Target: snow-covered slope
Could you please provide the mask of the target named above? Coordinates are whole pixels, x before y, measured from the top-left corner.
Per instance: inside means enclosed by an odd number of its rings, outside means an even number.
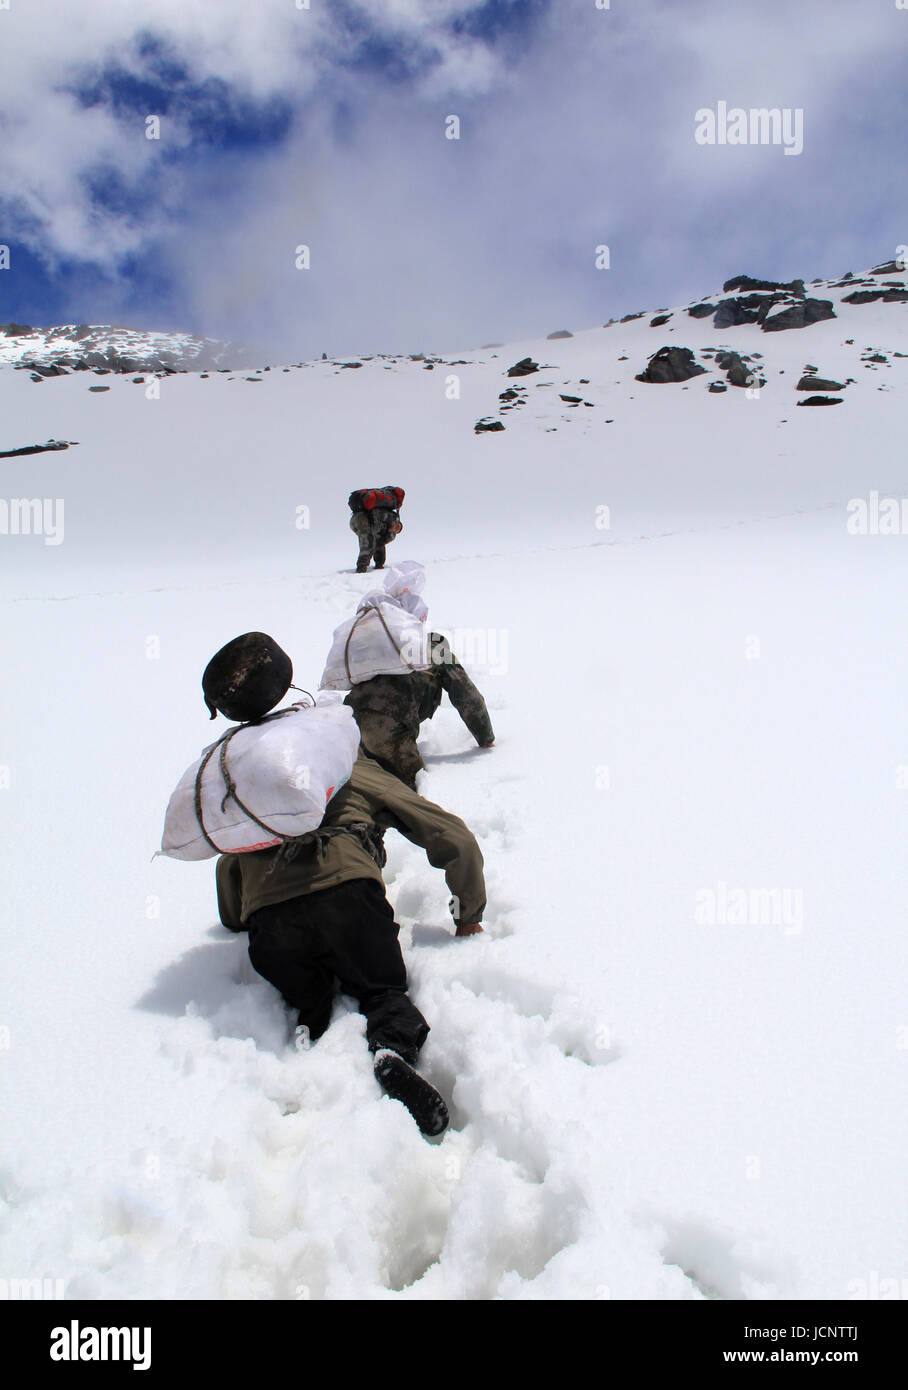
[[[26,372],[0,371],[0,449],[64,438],[70,449],[3,461],[3,499],[48,499],[37,534],[0,534],[5,594],[0,809],[5,860],[3,1277],[62,1277],[69,1297],[644,1298],[848,1297],[905,1271],[904,973],[905,774],[904,534],[855,534],[856,502],[905,496],[905,303],[841,303],[848,285],[805,290],[833,303],[837,317],[787,332],[673,316],[424,361],[388,357],[146,381],[69,375],[34,385]],[[212,866],[152,861],[168,792],[211,733],[198,682],[207,657],[235,632],[266,629],[293,655],[298,685],[317,683],[332,631],[374,581],[355,574],[345,500],[352,487],[391,481],[407,489],[395,555],[425,562],[431,625],[450,631],[489,703],[498,740],[481,752],[447,705],[424,731],[423,793],[465,817],[487,860],[490,905],[482,938],[451,937],[444,882],[415,848],[390,834],[388,875],[417,1003],[432,1024],[424,1068],[452,1101],[453,1129],[434,1146],[375,1087],[356,1006],[342,999],[330,1031],[307,1053],[289,1049],[291,1016],[215,916]],[[660,386],[635,379],[662,345],[691,348],[708,373]],[[755,362],[766,386],[709,392],[720,347]],[[798,408],[806,367],[845,385],[835,408]],[[523,386],[527,403],[502,411],[501,392]],[[506,369],[528,355],[541,370],[511,379]],[[501,420],[503,432],[474,434],[478,419]]]

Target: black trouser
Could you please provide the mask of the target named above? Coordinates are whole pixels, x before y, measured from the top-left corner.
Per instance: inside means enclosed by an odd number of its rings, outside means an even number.
[[[248,917],[250,959],[256,971],[270,981],[299,1013],[299,1023],[308,1027],[311,1038],[318,1038],[328,1027],[336,983],[342,992],[356,997],[367,1022],[367,1037],[371,1051],[388,1046],[412,1064],[429,1031],[426,1021],[407,996],[407,975],[398,940],[399,929],[380,883],[365,877],[259,909]]]

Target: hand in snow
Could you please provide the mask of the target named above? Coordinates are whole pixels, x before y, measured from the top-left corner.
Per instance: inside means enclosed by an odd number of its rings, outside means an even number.
[[[455,936],[460,937],[469,936],[483,931],[483,926],[479,923],[468,924],[461,923],[456,926]]]

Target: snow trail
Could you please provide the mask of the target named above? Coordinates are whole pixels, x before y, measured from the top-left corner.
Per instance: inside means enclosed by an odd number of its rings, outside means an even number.
[[[69,1298],[845,1298],[853,1281],[899,1277],[904,1265],[904,1008],[905,750],[904,537],[848,534],[848,498],[900,493],[904,406],[894,390],[903,361],[864,371],[862,343],[898,340],[902,305],[841,318],[770,339],[753,325],[721,335],[740,349],[765,348],[769,384],[759,400],[633,382],[656,342],[645,322],[583,333],[558,346],[559,373],[498,436],[473,437],[471,424],[497,400],[507,365],[529,350],[545,362],[556,350],[528,343],[462,367],[462,400],[442,402],[442,376],[413,364],[271,375],[259,394],[222,378],[168,380],[156,404],[119,378],[99,397],[70,377],[31,387],[23,373],[0,372],[3,416],[14,436],[80,438],[80,450],[5,461],[8,494],[66,497],[66,544],[4,535],[6,662],[0,730],[0,822],[8,921],[0,1032],[4,1115],[0,1276],[64,1278]],[[416,1001],[432,1025],[423,1067],[452,1104],[452,1130],[432,1144],[375,1085],[361,1016],[342,998],[329,1031],[307,1052],[292,1049],[292,1016],[215,916],[212,866],[151,862],[172,785],[211,735],[198,684],[206,659],[238,631],[268,630],[293,658],[296,685],[315,688],[334,628],[376,580],[350,573],[355,548],[341,502],[351,488],[393,476],[409,489],[394,557],[425,561],[431,626],[490,640],[485,657],[463,658],[490,706],[497,743],[480,751],[447,703],[423,732],[422,792],[469,823],[487,858],[489,906],[484,936],[453,938],[444,881],[413,845],[389,834],[388,879]],[[824,372],[857,377],[837,411],[795,411],[793,386],[808,356]],[[725,912],[736,893],[760,905],[787,894],[799,911],[788,919]],[[556,397],[582,376],[597,404],[576,423]],[[678,315],[672,326],[693,345],[710,340]],[[610,529],[595,529],[600,504],[611,506]]]

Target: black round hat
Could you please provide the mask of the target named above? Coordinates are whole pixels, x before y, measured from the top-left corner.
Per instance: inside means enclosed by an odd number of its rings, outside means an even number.
[[[213,656],[203,673],[202,686],[204,697],[213,719],[219,711],[232,721],[245,722],[261,718],[283,698],[292,683],[293,670],[290,658],[269,635],[259,632],[251,632],[232,639]]]

